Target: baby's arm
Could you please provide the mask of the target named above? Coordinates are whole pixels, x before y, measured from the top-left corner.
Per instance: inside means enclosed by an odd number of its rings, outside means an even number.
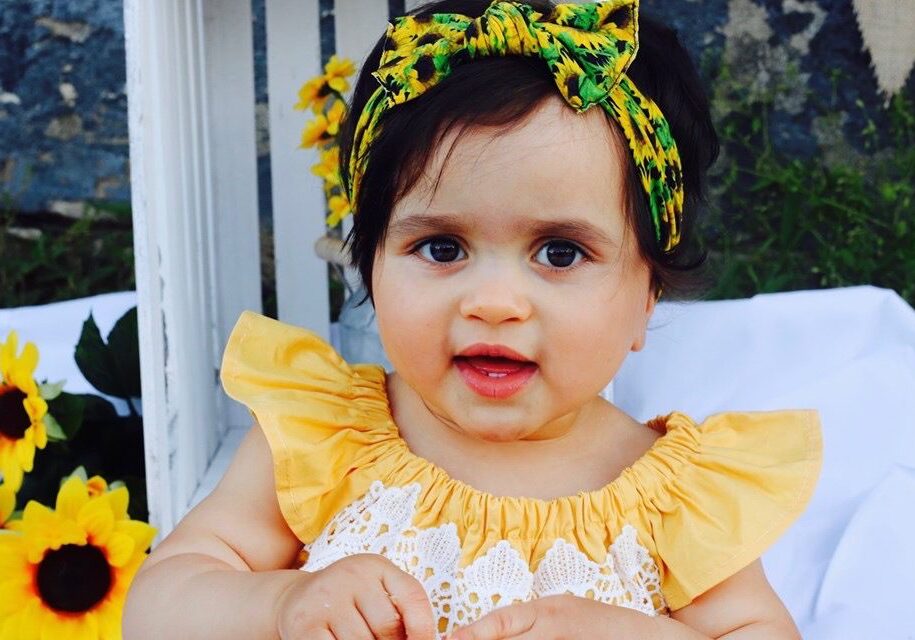
[[[300,571],[285,569],[293,564],[301,544],[285,523],[275,496],[271,454],[259,426],[247,434],[227,472],[215,490],[182,520],[171,534],[156,547],[135,578],[126,602],[123,620],[124,637],[131,640],[170,638],[272,638],[276,636],[276,605],[284,591],[303,575]]]
[[[433,640],[434,622],[431,606],[420,582],[378,554],[360,554],[349,556],[313,573],[289,569],[302,545],[284,520],[276,498],[271,452],[259,427],[253,428],[245,438],[224,477],[212,494],[197,506],[151,554],[134,581],[125,606],[122,635],[129,640],[181,638],[264,640],[278,638],[307,638],[315,640],[378,638],[389,640],[406,636],[412,640]]]
[[[729,640],[799,640],[801,636],[791,616],[767,580],[760,559],[756,561],[695,599],[692,603],[671,614],[672,618],[712,638],[725,638]]]

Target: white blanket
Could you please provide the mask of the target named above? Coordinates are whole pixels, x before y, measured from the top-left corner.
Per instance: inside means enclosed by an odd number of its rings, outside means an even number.
[[[807,511],[763,557],[766,573],[808,640],[899,640],[915,638],[915,622],[908,610],[915,585],[915,312],[892,291],[866,287],[765,295],[746,300],[659,305],[643,352],[630,355],[614,383],[615,401],[630,414],[642,420],[677,409],[699,419],[720,411],[814,408],[820,412],[824,430],[824,465],[821,479]],[[0,337],[16,327],[22,341],[36,341],[41,353],[37,376],[54,380],[66,378],[68,392],[92,392],[74,364],[73,352],[83,321],[91,308],[104,337],[118,317],[137,302],[133,291],[44,306],[0,310]]]
[[[763,295],[747,300],[659,305],[644,351],[630,355],[615,381],[614,402],[640,420],[677,409],[699,419],[720,411],[813,408],[820,412],[824,434],[824,463],[820,482],[806,512],[762,558],[766,573],[808,640],[915,639],[915,623],[909,609],[915,589],[915,348],[915,311],[893,292],[868,286],[843,289]]]

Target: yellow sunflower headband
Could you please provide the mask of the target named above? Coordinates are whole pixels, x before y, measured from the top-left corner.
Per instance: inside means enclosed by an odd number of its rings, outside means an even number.
[[[656,104],[638,90],[625,73],[638,51],[638,0],[612,0],[582,4],[559,4],[546,16],[525,3],[495,0],[477,19],[453,13],[401,17],[389,24],[378,70],[372,73],[381,85],[368,100],[356,125],[352,155],[348,160],[351,179],[349,199],[353,207],[372,143],[378,134],[381,117],[388,109],[418,97],[450,75],[453,67],[482,57],[518,55],[539,58],[546,63],[565,102],[581,113],[597,103],[621,126],[640,176],[650,209],[656,238],[661,251],[670,252],[679,242],[683,203],[682,169],[678,152],[667,121]]]

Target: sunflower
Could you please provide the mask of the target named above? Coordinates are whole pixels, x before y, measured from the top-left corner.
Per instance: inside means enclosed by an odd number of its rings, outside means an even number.
[[[47,443],[47,433],[44,421],[48,409],[46,401],[41,397],[34,375],[39,356],[37,347],[31,342],[25,344],[21,354],[17,356],[18,337],[15,331],[11,331],[5,343],[0,344],[0,472],[6,485],[13,491],[19,491],[24,473],[32,470],[36,448],[43,449]]]
[[[327,122],[327,131],[330,136],[335,136],[339,133],[340,125],[343,119],[345,112],[345,104],[341,101],[335,101],[326,114]]]
[[[320,156],[320,161],[312,166],[311,170],[313,174],[324,179],[326,189],[331,189],[335,187],[341,186],[341,178],[339,172],[339,147],[335,146],[331,147],[323,151]]]
[[[331,95],[330,89],[323,76],[317,76],[304,84],[300,89],[298,93],[298,102],[292,107],[297,110],[307,110],[310,106],[314,113],[319,113],[323,110],[324,106]]]
[[[355,64],[350,60],[333,55],[324,67],[324,79],[329,87],[340,94],[344,93],[348,90],[349,86],[346,78],[355,73]]]
[[[350,204],[345,195],[333,195],[328,201],[330,212],[326,220],[326,224],[331,227],[339,224],[341,220],[351,213],[351,209]]]
[[[122,611],[128,587],[144,559],[155,534],[154,528],[143,522],[130,520],[127,514],[128,492],[125,486],[109,489],[102,479],[94,478],[88,482],[78,475],[73,475],[61,486],[54,511],[32,500],[25,508],[22,519],[9,524],[10,531],[0,532],[0,639],[35,640],[50,638],[67,638],[73,640],[120,640]]]
[[[319,144],[325,144],[333,138],[328,132],[329,123],[327,117],[323,114],[318,114],[314,119],[308,123],[302,133],[300,146],[304,148],[313,147]]]

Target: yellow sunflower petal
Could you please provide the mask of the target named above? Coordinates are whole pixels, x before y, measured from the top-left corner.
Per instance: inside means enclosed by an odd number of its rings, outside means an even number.
[[[39,395],[35,394],[26,397],[23,401],[24,408],[30,419],[33,424],[38,423],[41,421],[48,410],[48,406],[46,401]]]
[[[355,66],[353,61],[345,58],[341,58],[333,54],[324,67],[326,77],[330,78],[339,77],[345,77],[355,73]]]
[[[47,611],[42,607],[40,599],[34,598],[29,601],[21,615],[18,639],[23,640],[39,640],[41,637],[41,631]]]
[[[349,84],[346,79],[338,77],[328,79],[327,83],[330,88],[342,94],[347,92],[349,88]]]
[[[21,611],[7,617],[0,615],[0,640],[23,640],[23,635],[21,631],[21,624],[23,616]]]
[[[46,612],[41,631],[41,640],[98,640],[98,624],[95,613],[91,611],[82,615],[59,615]]]
[[[36,345],[31,342],[27,342],[24,347],[22,352],[19,356],[17,366],[13,368],[20,374],[24,375],[33,380],[39,357],[39,353]]]
[[[5,484],[0,484],[0,527],[2,527],[15,509],[16,500],[15,493],[12,489]]]
[[[11,576],[15,576],[21,574],[27,566],[27,561],[25,555],[25,547],[23,541],[23,536],[18,532],[7,529],[0,531],[0,582],[2,582]],[[10,525],[21,523],[17,521]]]
[[[7,339],[0,347],[0,376],[5,380],[9,381],[9,372],[11,371],[18,347],[18,336],[17,332],[11,330],[8,334]]]
[[[56,509],[57,513],[64,517],[75,520],[83,507],[89,502],[88,490],[86,486],[78,476],[70,476],[61,487],[58,492],[56,503]]]
[[[61,516],[43,505],[34,501],[29,501],[23,513],[22,524],[22,530],[29,561],[38,564],[48,549],[58,549],[65,544],[85,545],[87,541],[86,531],[72,520]]]
[[[327,118],[322,114],[318,114],[316,118],[308,123],[302,133],[301,144],[303,148],[313,147],[320,141],[325,138],[328,124]]]
[[[8,486],[15,491],[18,491],[21,486],[23,478],[23,471],[16,458],[15,445],[9,442],[4,443],[2,437],[0,437],[0,472],[2,472],[4,484]]]
[[[47,430],[43,421],[39,420],[32,425],[35,447],[39,449],[44,449],[46,446],[48,441],[47,436]]]
[[[128,535],[135,541],[137,552],[144,552],[150,547],[156,534],[156,528],[144,522],[137,520],[127,520],[125,521],[118,521],[115,526],[115,531]]]
[[[125,520],[128,516],[129,493],[127,488],[123,486],[106,493],[106,498],[109,502],[111,509],[116,520]]]
[[[136,543],[132,537],[123,533],[112,534],[104,545],[108,562],[112,566],[117,568],[122,567],[130,560],[136,547]]]
[[[14,612],[21,610],[28,602],[30,595],[30,577],[27,573],[23,572],[20,576],[16,576],[17,579],[9,579],[0,583],[0,619],[3,619]]]
[[[33,435],[29,434],[28,430],[24,437],[16,441],[14,446],[17,460],[23,472],[30,472],[33,466],[35,451],[35,447],[33,439]]]
[[[121,621],[124,603],[122,599],[114,600],[109,597],[99,605],[96,609],[99,626],[99,640],[122,640]]]
[[[297,110],[302,110],[306,109],[316,101],[325,81],[323,77],[319,76],[308,81],[300,88],[298,95],[299,101],[292,107]]]
[[[106,544],[114,529],[115,520],[108,501],[102,496],[91,500],[80,509],[76,522],[86,531],[92,544],[102,546]]]

